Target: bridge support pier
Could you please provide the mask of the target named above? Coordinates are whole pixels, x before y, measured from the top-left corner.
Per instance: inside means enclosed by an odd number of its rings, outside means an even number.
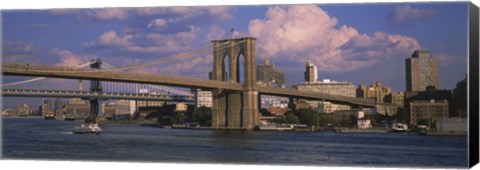
[[[242,83],[243,87],[243,91],[225,91],[221,89],[213,90],[212,93],[213,100],[212,115],[212,126],[216,128],[243,128],[249,130],[253,130],[258,124],[258,118],[259,114],[258,107],[258,93],[256,85],[256,71],[255,48],[255,43],[256,39],[251,37],[245,37],[245,38],[218,40],[212,41],[214,50],[214,61],[212,75],[212,80],[222,81],[234,83]],[[224,60],[228,58],[229,63],[227,63],[230,70],[225,70]],[[243,67],[243,82],[240,82],[240,67]],[[244,65],[240,66],[240,58],[243,56]],[[224,74],[228,71],[228,77]]]
[[[100,105],[99,99],[95,98],[91,98],[89,102],[90,102],[90,111],[89,115],[86,120],[85,118],[85,123],[96,123],[96,120],[99,113]],[[92,92],[101,93],[102,91],[101,82],[98,80],[92,80],[91,83],[90,91]],[[101,61],[99,58],[94,60],[97,62],[92,63],[90,66],[90,68],[95,69],[99,69],[101,66]]]
[[[242,118],[243,116],[243,127],[247,128],[248,129],[254,129],[256,125],[260,124],[259,123],[258,117],[259,119],[259,112],[258,103],[261,101],[258,101],[259,96],[258,91],[253,91],[247,90],[243,92],[243,104],[242,102],[243,110],[242,108],[243,113]]]

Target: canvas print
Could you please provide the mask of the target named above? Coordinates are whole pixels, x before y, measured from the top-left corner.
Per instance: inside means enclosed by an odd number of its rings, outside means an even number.
[[[128,162],[162,162],[231,164],[318,166],[464,168],[468,167],[468,137],[467,83],[469,2],[424,2],[420,3],[374,3],[218,6],[194,6],[21,10],[2,10],[2,140],[1,153],[2,159],[21,160],[62,160]]]

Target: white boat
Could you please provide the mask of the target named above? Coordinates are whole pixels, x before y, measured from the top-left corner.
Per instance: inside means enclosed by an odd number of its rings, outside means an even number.
[[[99,124],[95,124],[91,123],[92,124],[82,124],[79,126],[75,126],[74,133],[78,134],[89,133],[93,133],[97,134],[103,131],[102,130],[98,125]]]
[[[408,126],[407,124],[401,123],[393,123],[392,126],[392,131],[395,132],[405,132],[409,131]]]

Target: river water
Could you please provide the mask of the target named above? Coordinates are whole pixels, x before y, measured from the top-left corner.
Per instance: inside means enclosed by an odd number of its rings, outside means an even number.
[[[39,118],[2,118],[2,158],[10,159],[71,160],[104,161],[153,162],[212,163],[222,163],[266,165],[303,165],[326,166],[350,166],[411,167],[433,167],[466,168],[468,163],[467,156],[467,137],[444,137],[422,136],[412,133],[345,133],[323,132],[220,132],[204,130],[194,130],[164,129],[152,127],[145,127],[135,124],[111,124],[101,125],[104,131],[100,135],[86,134],[72,134],[73,127],[83,122],[75,121],[44,120]]]

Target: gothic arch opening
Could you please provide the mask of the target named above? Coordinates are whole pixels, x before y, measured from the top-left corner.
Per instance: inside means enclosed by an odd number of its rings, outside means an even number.
[[[243,54],[241,52],[237,57],[237,64],[236,68],[237,76],[237,81],[235,82],[242,84],[245,82],[245,58]]]
[[[225,81],[229,81],[230,79],[229,72],[230,74],[230,60],[231,60],[229,56],[228,55],[224,55],[226,56],[223,56],[222,65],[222,79],[220,80]]]

